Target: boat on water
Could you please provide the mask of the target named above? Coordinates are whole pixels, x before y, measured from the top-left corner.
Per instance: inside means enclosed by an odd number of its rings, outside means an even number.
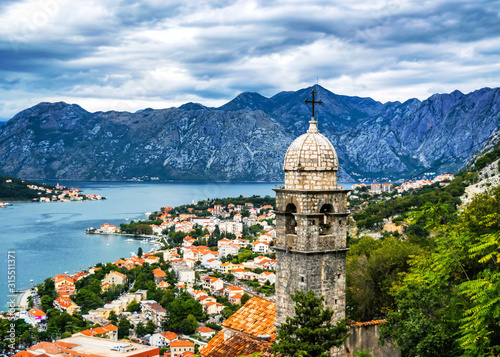
[[[0,207],[3,207],[12,206],[12,204],[8,202],[0,202]]]
[[[134,239],[127,239],[124,241],[129,242],[137,241]]]

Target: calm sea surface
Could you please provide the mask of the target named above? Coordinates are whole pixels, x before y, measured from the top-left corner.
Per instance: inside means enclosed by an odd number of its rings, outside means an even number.
[[[153,246],[140,241],[124,241],[131,237],[96,235],[88,235],[83,232],[90,227],[99,227],[106,222],[115,225],[134,219],[146,218],[144,213],[158,210],[164,206],[176,206],[210,198],[259,195],[263,196],[268,195],[274,197],[275,183],[156,183],[134,182],[64,182],[63,185],[80,187],[86,193],[92,193],[104,195],[108,200],[81,202],[26,203],[14,203],[11,207],[0,208],[0,310],[4,310],[8,301],[11,297],[6,284],[9,268],[7,260],[9,252],[14,252],[16,284],[17,290],[25,289],[42,282],[45,278],[66,272],[71,274],[99,263],[113,261],[121,257],[127,257],[141,246],[144,251],[149,251]],[[350,188],[351,184],[343,184],[346,188]]]

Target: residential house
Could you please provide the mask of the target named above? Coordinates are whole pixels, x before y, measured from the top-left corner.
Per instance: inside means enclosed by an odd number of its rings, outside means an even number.
[[[274,240],[274,237],[270,234],[268,233],[260,235],[257,239],[257,241],[261,242],[270,243]]]
[[[208,315],[211,315],[220,314],[223,309],[224,309],[224,305],[221,304],[216,302],[210,301],[202,303],[204,310]]]
[[[194,348],[195,344],[192,342],[188,340],[178,340],[170,342],[171,357],[182,357],[184,352],[190,352],[194,353]]]
[[[103,338],[116,341],[118,340],[118,327],[112,324],[109,324],[102,327],[96,327],[81,331],[73,335],[74,336],[86,336]]]
[[[100,232],[106,234],[110,234],[117,233],[119,230],[119,228],[113,225],[111,225],[107,223],[104,223],[100,228]]]
[[[162,270],[159,268],[155,269],[152,272],[154,276],[154,278],[155,284],[159,284],[162,280],[163,281],[166,276],[166,273]]]
[[[228,299],[231,304],[235,304],[240,305],[241,303],[241,299],[243,296],[243,294],[239,293],[238,294],[234,294],[229,297]]]
[[[378,183],[372,183],[370,189],[371,193],[381,193],[381,185]]]
[[[46,321],[47,317],[44,311],[34,308],[30,310],[29,310],[27,314],[28,318],[33,322],[36,324]]]
[[[74,284],[65,284],[61,285],[56,289],[59,296],[63,296],[68,297],[73,295],[76,293],[76,289]]]
[[[166,332],[156,333],[151,336],[149,341],[150,345],[156,346],[161,348],[164,347],[169,347],[171,342],[178,340],[178,336],[176,333],[168,331],[164,331]]]
[[[193,269],[189,268],[185,262],[181,260],[176,260],[178,261],[172,261],[172,266],[174,271],[175,271],[177,278],[180,282],[189,283],[193,283],[195,279],[195,273]]]
[[[203,266],[207,266],[207,261],[213,259],[219,260],[219,252],[209,251],[211,250],[207,250],[200,253],[201,257],[200,256],[201,263]]]
[[[245,239],[236,239],[232,241],[234,242],[233,243],[238,245],[241,248],[239,249],[244,248],[251,243],[249,243],[249,240]]]
[[[276,280],[276,276],[274,272],[262,272],[262,273],[258,275],[258,281],[262,284],[263,284],[267,281],[269,281],[270,284],[275,284]]]
[[[107,274],[103,280],[103,284],[107,283],[114,286],[119,285],[124,285],[128,283],[127,277],[123,274],[115,271],[111,271],[111,272]]]
[[[224,285],[223,281],[221,279],[209,276],[207,276],[202,279],[203,284],[203,288],[208,290],[212,293],[223,289]]]
[[[383,183],[382,186],[382,192],[392,193],[393,191],[393,185],[389,183]]]
[[[211,338],[214,334],[215,336],[216,331],[208,327],[204,326],[201,327],[195,330],[202,338],[207,339]]]
[[[159,326],[165,317],[166,311],[163,307],[153,300],[147,300],[141,302],[141,309],[142,313],[146,316],[146,318],[152,321],[155,325]]]
[[[201,296],[208,296],[208,293],[206,291],[202,290],[191,290],[190,293],[191,296],[196,299],[197,298]]]
[[[145,262],[149,263],[150,265],[153,264],[158,263],[160,262],[160,258],[158,256],[154,255],[150,255],[145,258],[144,261]]]
[[[53,302],[55,308],[59,309],[61,311],[65,311],[69,314],[72,315],[75,311],[78,312],[80,311],[80,307],[73,302],[69,297],[62,296],[58,298]]]
[[[234,269],[230,271],[237,279],[242,280],[246,280],[245,278],[248,272],[247,270],[240,268],[236,269]]]
[[[253,242],[252,245],[252,251],[255,253],[267,253],[269,249],[269,243],[261,242]]]
[[[230,297],[231,295],[238,294],[242,294],[244,293],[244,289],[240,287],[236,286],[229,286],[224,289],[224,293],[226,297]]]
[[[56,278],[54,280],[54,284],[56,289],[57,289],[61,286],[66,285],[74,285],[75,281],[74,279],[68,276],[64,276],[60,278],[57,278],[57,275]]]
[[[170,284],[169,283],[165,281],[162,281],[158,283],[157,286],[158,289],[166,289],[170,287]]]
[[[221,262],[220,260],[216,259],[210,259],[204,262],[206,263],[203,263],[202,261],[202,265],[206,268],[208,268],[214,270],[220,270]]]
[[[228,255],[237,256],[238,252],[240,247],[237,244],[233,243],[228,243],[220,246],[219,250],[221,259],[223,257],[227,257]]]

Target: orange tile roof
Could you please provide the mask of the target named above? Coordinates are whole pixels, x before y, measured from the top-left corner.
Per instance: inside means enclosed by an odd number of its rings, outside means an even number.
[[[28,351],[21,351],[17,353],[12,357],[30,357],[35,356],[37,355],[33,353]]]
[[[55,300],[55,302],[56,302],[62,307],[68,308],[69,307],[75,303],[68,297],[60,297]]]
[[[365,322],[355,322],[351,324],[351,325],[359,327],[366,326],[376,325],[381,324],[386,322],[386,319],[383,319],[379,320],[373,320]]]
[[[216,331],[208,327],[204,326],[201,327],[195,330],[203,333],[209,333],[214,332]]]
[[[30,352],[31,351],[43,350],[45,353],[52,354],[57,354],[62,352],[63,348],[54,343],[48,342],[41,342],[29,348]]]
[[[45,312],[44,312],[41,310],[34,308],[29,311],[30,314],[34,316],[46,316]]]
[[[167,340],[171,341],[179,337],[178,336],[176,333],[168,331],[164,331],[166,332],[161,332],[161,335],[165,337]]]
[[[274,302],[257,297],[251,299],[227,320],[221,325],[253,336],[266,335],[271,335],[274,340],[276,331],[276,327],[274,324],[276,320],[276,306]]]
[[[60,340],[55,342],[58,346],[69,348],[74,347],[79,345],[73,343],[61,341]]]
[[[178,340],[170,343],[170,347],[194,347],[194,343],[188,340]]]
[[[261,357],[270,357],[274,356],[271,352],[271,344],[268,342],[251,338],[251,337],[239,334],[234,335],[228,339],[224,341],[224,331],[221,331],[211,339],[199,352],[204,357],[225,357],[245,355],[249,355],[255,352],[259,352]]]
[[[159,268],[157,268],[152,271],[154,275],[160,278],[165,277],[166,275],[166,273]]]
[[[127,277],[123,274],[119,272],[115,271],[111,271],[108,275],[113,274],[117,275],[123,278],[125,278]]]
[[[118,330],[118,327],[112,324],[107,324],[109,325],[104,326],[105,329],[109,331],[113,331]]]

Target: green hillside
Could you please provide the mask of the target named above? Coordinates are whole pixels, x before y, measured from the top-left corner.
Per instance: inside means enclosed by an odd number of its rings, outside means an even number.
[[[54,185],[43,185],[39,183],[20,179],[12,177],[0,175],[0,201],[31,201],[35,198],[40,198],[39,191],[28,188],[27,185],[32,185],[41,186],[49,188],[54,188]]]

